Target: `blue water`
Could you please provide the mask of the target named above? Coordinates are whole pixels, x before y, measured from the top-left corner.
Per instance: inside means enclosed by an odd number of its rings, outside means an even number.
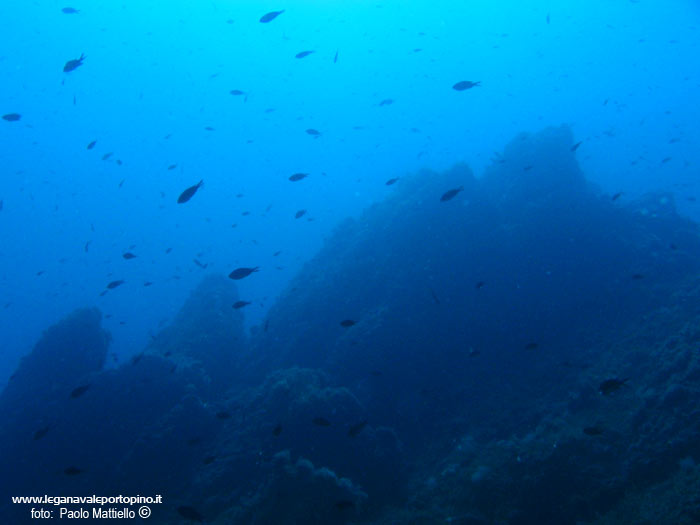
[[[0,332],[3,336],[0,384],[5,383],[47,328],[80,307],[97,307],[111,339],[105,368],[117,368],[139,354],[169,325],[204,275],[226,276],[237,267],[260,267],[258,272],[237,282],[237,298],[252,302],[242,310],[242,332],[260,334],[274,317],[267,315],[282,296],[288,301],[307,285],[298,276],[345,219],[357,218],[402,190],[401,184],[423,168],[439,173],[465,162],[479,180],[515,136],[564,124],[571,130],[578,167],[596,190],[624,205],[652,192],[672,198],[679,216],[698,222],[699,170],[700,7],[693,1],[593,0],[586,2],[447,1],[232,2],[132,1],[68,4],[79,12],[64,14],[65,2],[5,2],[0,5],[0,115],[19,114],[22,118],[0,120],[0,146],[2,171],[0,223]],[[177,204],[180,192],[202,180],[204,184],[187,203]],[[285,11],[269,23],[259,23],[260,16],[275,9]],[[64,73],[64,63],[86,55],[79,68]],[[464,79],[481,84],[462,92],[452,86]],[[303,181],[290,182],[290,174],[309,173]],[[330,290],[342,277],[325,275]],[[372,230],[357,229],[351,235],[372,237]],[[118,280],[125,283],[104,293],[108,283]]]

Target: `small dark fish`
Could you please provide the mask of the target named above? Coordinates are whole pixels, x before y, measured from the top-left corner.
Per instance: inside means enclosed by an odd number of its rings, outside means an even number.
[[[87,253],[89,249],[89,245],[90,245],[92,241],[90,240],[85,243],[84,248],[85,253]]]
[[[269,23],[281,14],[284,13],[284,9],[279,11],[273,11],[269,12],[262,16],[259,20],[260,23]]]
[[[318,131],[318,130],[311,128],[309,128],[304,131],[307,133],[307,134],[312,136],[317,137],[321,136],[321,132]]]
[[[126,281],[123,280],[116,280],[111,282],[105,287],[108,289],[112,289],[116,288],[121,285]]]
[[[300,52],[295,55],[295,58],[300,59],[308,56],[315,52],[312,50],[307,50]]]
[[[70,466],[65,469],[64,470],[64,474],[71,476],[80,474],[84,471],[83,470],[73,466]]]
[[[485,284],[485,282],[483,281],[478,281],[475,286],[476,289],[481,289]]]
[[[579,147],[581,145],[583,141],[579,141],[581,142],[578,142],[572,146],[571,146],[570,150],[571,152],[575,152]]]
[[[346,434],[350,437],[355,437],[359,435],[366,426],[368,422],[367,420],[363,420],[363,421],[351,426]]]
[[[230,94],[234,96],[240,96],[245,94],[243,91],[236,89],[230,91]]]
[[[70,394],[70,397],[74,399],[80,397],[89,389],[91,385],[89,384],[85,384],[87,385],[82,385],[72,390]]]
[[[385,185],[390,186],[396,183],[399,179],[397,176],[396,178],[392,178],[386,181],[385,184]]]
[[[216,413],[216,417],[219,419],[229,419],[231,418],[231,414],[227,411],[220,411]]]
[[[538,348],[538,343],[534,342],[530,342],[525,345],[525,349],[528,350],[534,350]]]
[[[172,164],[167,167],[167,170],[172,170],[176,169],[177,165],[178,164]]]
[[[137,257],[136,255],[130,252],[126,252],[121,256],[126,260],[128,260],[133,259]]]
[[[280,251],[275,251],[277,252],[273,253],[273,257],[279,256],[282,252]]]
[[[332,424],[328,420],[322,417],[317,417],[312,420],[312,421],[315,425],[324,427],[328,427]]]
[[[65,14],[78,14],[79,12],[79,10],[72,7],[65,7],[60,10]]]
[[[481,82],[479,81],[475,82],[469,81],[460,81],[453,85],[453,89],[458,91],[462,91],[470,89],[474,87],[480,86]]]
[[[478,357],[481,353],[481,352],[472,348],[470,348],[468,354],[469,357],[471,358]]]
[[[599,388],[599,392],[603,395],[607,396],[615,392],[619,389],[626,384],[629,378],[622,379],[612,378],[604,381],[600,383]]]
[[[197,191],[203,184],[203,180],[200,180],[197,184],[186,189],[181,193],[177,200],[177,203],[185,203],[191,199]]]
[[[242,279],[259,270],[259,267],[249,268],[245,267],[241,267],[234,270],[229,274],[229,278],[234,280],[238,280]]]
[[[549,24],[550,24],[550,16],[549,12],[546,16],[546,23]]]
[[[113,152],[107,152],[109,153],[105,153],[102,157],[101,160],[105,161],[109,159],[113,154]]]
[[[333,62],[336,63],[337,63],[338,55],[338,51],[336,51]]]
[[[342,500],[338,501],[334,504],[335,508],[339,510],[340,511],[346,511],[350,510],[355,509],[356,506],[354,502],[350,500]]]
[[[3,119],[9,122],[15,122],[20,120],[21,119],[21,115],[17,113],[9,113],[2,116]]]
[[[445,202],[450,200],[454,198],[459,192],[463,191],[463,187],[461,186],[458,188],[452,189],[446,192],[441,196],[440,200],[441,202]]]
[[[583,433],[590,436],[596,436],[600,435],[604,433],[604,429],[599,426],[595,425],[597,426],[592,426],[584,427],[583,429]]]
[[[234,302],[233,307],[235,309],[239,309],[251,304],[251,302],[241,300]]]
[[[307,173],[295,173],[288,178],[288,180],[293,182],[302,180],[303,179],[309,176],[308,175]]]
[[[356,321],[348,319],[347,319],[340,322],[340,326],[347,328],[354,326],[356,323]]]
[[[395,101],[392,99],[384,99],[379,102],[379,106],[391,105]]]
[[[34,433],[33,438],[34,440],[38,440],[44,437],[49,432],[50,428],[50,426],[46,426],[39,429]]]
[[[666,158],[662,159],[661,164],[664,164],[672,160],[672,157],[664,157]]]
[[[193,447],[198,445],[201,444],[202,440],[202,438],[197,436],[198,437],[194,437],[187,440],[186,443],[189,446],[193,446]]]
[[[277,424],[274,428],[272,434],[277,437],[278,436],[282,434],[283,428],[281,424]]]
[[[214,462],[216,458],[216,456],[212,455],[204,457],[202,461],[202,462],[204,465],[208,465]]]
[[[153,283],[149,281],[145,281],[143,284],[144,287],[147,287],[152,285]]]
[[[98,141],[94,140],[87,144],[86,150],[87,149],[90,150],[94,148],[97,142]]]
[[[83,65],[83,61],[85,58],[84,54],[80,54],[82,55],[77,59],[73,59],[66,62],[64,66],[63,71],[66,73],[73,71],[82,65]]]
[[[636,273],[632,275],[632,279],[636,280],[640,280],[644,278],[644,275],[642,274]]]
[[[178,506],[177,509],[178,514],[187,520],[196,522],[203,523],[204,519],[202,515],[196,510],[190,506]]]
[[[621,197],[623,194],[623,192],[616,192],[611,198],[612,201],[614,201]]]
[[[203,269],[206,269],[208,265],[208,263],[203,263],[197,259],[193,259],[193,261],[197,266]]]
[[[297,211],[295,215],[295,219],[299,219],[300,218],[304,215],[305,215],[306,211],[307,210],[302,209],[302,210]]]
[[[437,295],[434,290],[430,289],[431,295],[435,303],[439,305],[440,303],[440,301]]]

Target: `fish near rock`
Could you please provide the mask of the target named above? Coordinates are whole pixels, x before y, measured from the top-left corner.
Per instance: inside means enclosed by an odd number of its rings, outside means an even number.
[[[441,202],[446,202],[454,198],[459,192],[463,191],[464,188],[461,186],[458,188],[456,188],[449,190],[442,195],[440,199]]]
[[[614,378],[610,378],[600,383],[599,387],[599,391],[601,395],[607,396],[611,395],[618,390],[628,382],[629,378],[622,379]]]
[[[84,58],[86,58],[84,54],[80,54],[82,55],[77,59],[73,59],[66,62],[63,69],[63,72],[68,73],[74,70],[83,65]]]
[[[200,180],[197,184],[187,188],[180,195],[177,200],[177,203],[185,203],[189,201],[203,184],[203,180]]]
[[[249,268],[245,267],[241,267],[234,270],[229,274],[229,278],[233,280],[238,280],[242,279],[259,270],[259,267]]]

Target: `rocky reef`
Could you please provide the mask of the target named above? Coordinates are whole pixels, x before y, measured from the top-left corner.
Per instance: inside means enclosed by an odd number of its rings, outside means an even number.
[[[696,493],[700,456],[698,436],[700,311],[700,232],[695,224],[677,215],[671,195],[651,195],[635,203],[612,198],[587,182],[576,161],[571,131],[563,126],[516,137],[478,179],[463,165],[443,173],[426,171],[400,179],[392,196],[339,226],[320,252],[303,268],[269,312],[264,329],[245,335],[234,283],[222,276],[210,276],[194,291],[176,319],[130,362],[111,370],[102,369],[110,337],[99,327],[99,311],[80,310],[48,330],[20,367],[0,398],[4,424],[0,434],[2,472],[0,513],[20,524],[27,510],[6,504],[11,494],[118,493],[164,494],[164,504],[155,509],[151,522],[388,524],[697,523],[700,510]]]

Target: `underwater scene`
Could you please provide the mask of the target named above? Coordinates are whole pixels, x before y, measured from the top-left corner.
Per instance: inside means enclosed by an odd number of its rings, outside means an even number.
[[[689,0],[603,0],[577,1],[455,0],[170,0],[35,0],[0,3],[0,88],[0,296],[0,525],[57,522],[243,525],[680,525],[700,523],[700,3]]]

